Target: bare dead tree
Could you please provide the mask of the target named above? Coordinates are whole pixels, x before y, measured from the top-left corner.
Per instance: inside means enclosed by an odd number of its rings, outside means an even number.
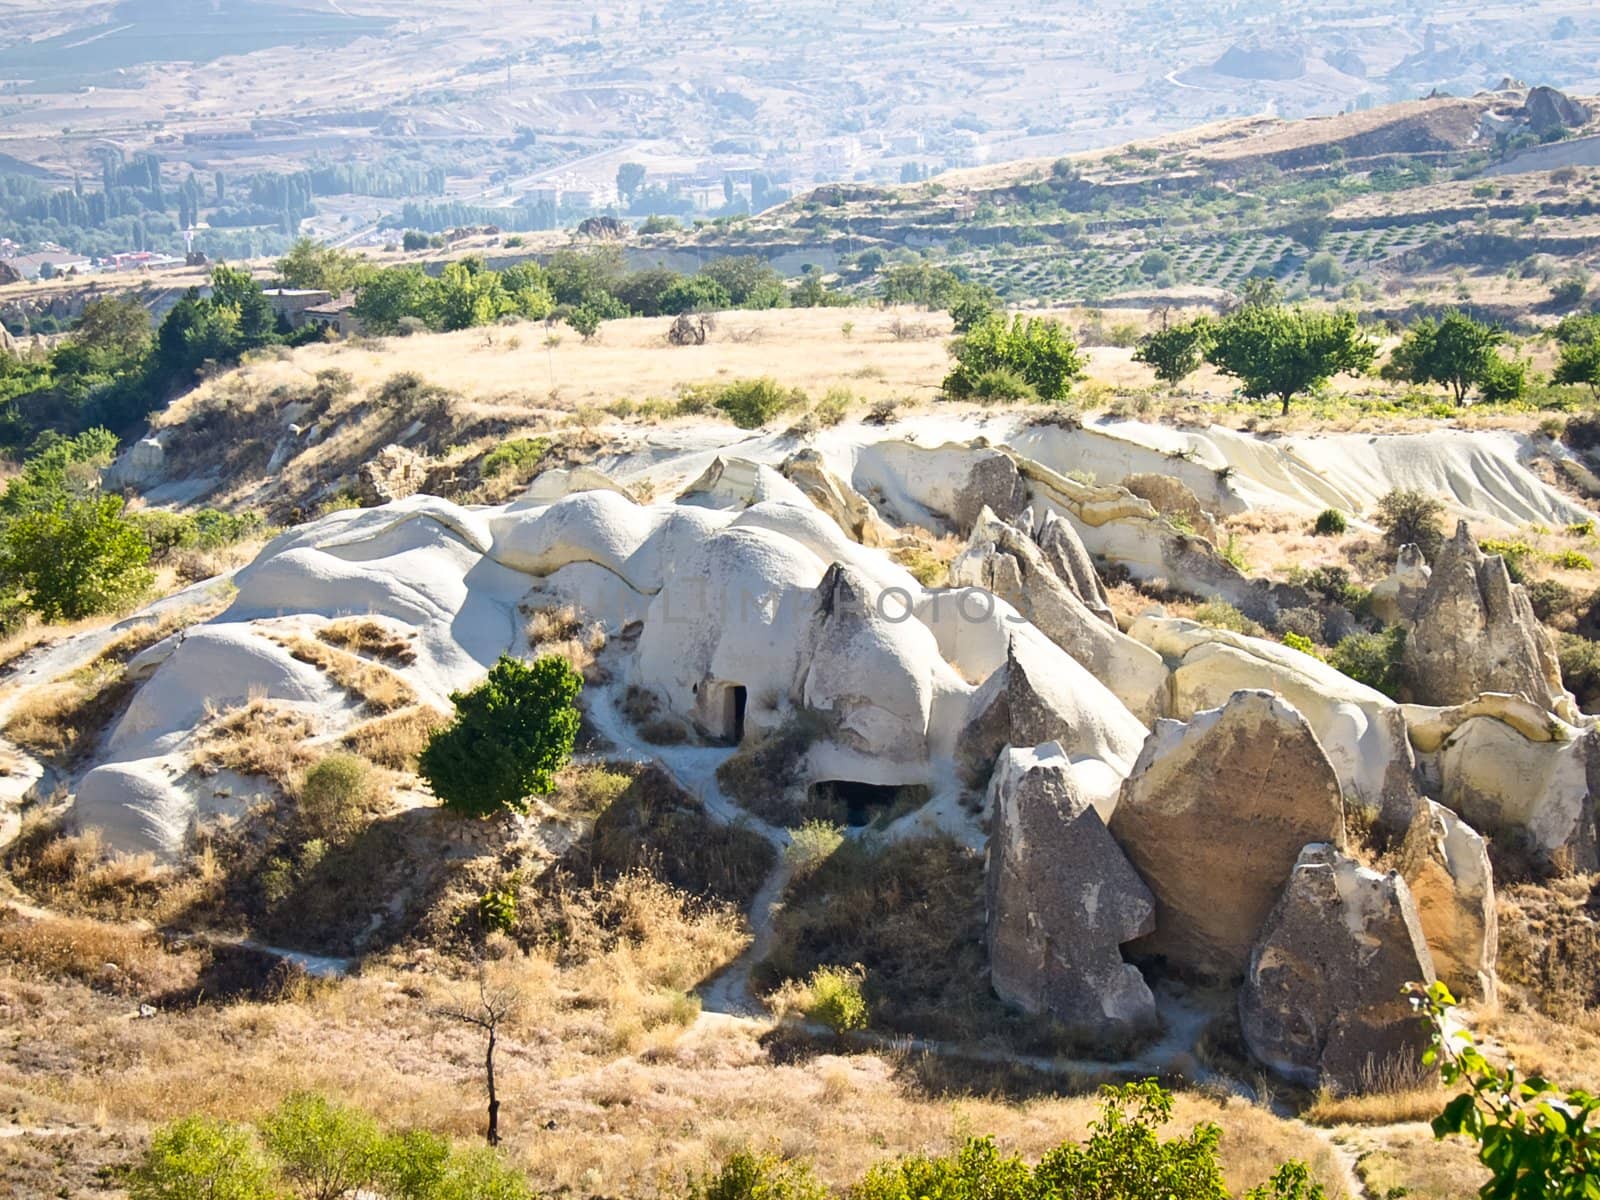
[[[512,987],[491,987],[485,971],[479,970],[479,1003],[473,1008],[444,1008],[436,1010],[438,1016],[464,1023],[483,1030],[486,1036],[485,1073],[488,1103],[487,1108],[488,1121],[486,1139],[489,1146],[497,1146],[500,1140],[499,1127],[500,1102],[496,1091],[495,1056],[500,1027],[514,1014],[520,1003],[520,994]]]

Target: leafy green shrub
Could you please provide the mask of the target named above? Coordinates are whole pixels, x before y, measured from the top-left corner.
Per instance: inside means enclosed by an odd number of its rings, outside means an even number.
[[[1282,640],[1284,645],[1317,658],[1321,658],[1315,643],[1310,637],[1291,631],[1284,634]]]
[[[1569,548],[1552,555],[1552,563],[1560,569],[1590,571],[1595,567],[1593,561],[1588,555],[1574,549]]]
[[[687,1189],[689,1200],[827,1200],[829,1190],[813,1176],[809,1165],[803,1161],[784,1160],[772,1153],[759,1154],[742,1150],[733,1152],[714,1175],[691,1177]]]
[[[969,398],[987,404],[1038,400],[1038,395],[1032,385],[1016,371],[1005,367],[996,367],[981,372],[972,380]]]
[[[1479,382],[1479,389],[1485,401],[1492,403],[1512,403],[1522,400],[1526,394],[1528,386],[1528,365],[1526,361],[1495,357],[1487,365]]]
[[[869,1011],[861,989],[864,976],[860,967],[851,969],[824,966],[815,970],[807,980],[808,1001],[805,1010],[808,1017],[825,1025],[836,1034],[867,1028]]]
[[[1016,315],[1010,322],[996,313],[956,340],[950,348],[957,364],[942,383],[945,393],[957,399],[973,397],[979,379],[997,368],[1010,371],[1021,377],[1043,401],[1065,400],[1075,379],[1080,378],[1084,364],[1077,347],[1057,320]]]
[[[1340,510],[1329,508],[1319,513],[1313,525],[1313,532],[1315,536],[1325,537],[1343,535],[1347,530],[1347,518]]]
[[[188,1116],[161,1127],[152,1136],[150,1145],[127,1179],[130,1200],[274,1200],[279,1194],[273,1180],[273,1171],[246,1128],[198,1116]]]
[[[1558,615],[1572,610],[1576,605],[1577,597],[1573,590],[1554,580],[1545,579],[1534,581],[1526,585],[1528,596],[1536,617],[1543,622],[1549,622]]]
[[[583,679],[561,657],[543,656],[530,665],[502,655],[481,685],[468,692],[452,693],[456,716],[448,726],[434,732],[418,758],[418,771],[448,809],[468,815],[486,816],[503,810],[526,811],[528,796],[550,792],[556,772],[570,758],[581,719],[576,703]]]
[[[1560,632],[1557,637],[1557,650],[1563,686],[1574,695],[1583,711],[1593,711],[1600,702],[1600,643],[1570,632]]]
[[[1564,1092],[1538,1075],[1519,1080],[1514,1066],[1502,1068],[1489,1061],[1477,1048],[1471,1034],[1461,1027],[1452,1010],[1456,1002],[1444,984],[1436,983],[1426,989],[1413,984],[1412,998],[1430,1026],[1431,1044],[1423,1059],[1426,1065],[1437,1066],[1446,1088],[1463,1087],[1431,1124],[1435,1137],[1466,1136],[1478,1144],[1478,1158],[1493,1176],[1478,1192],[1488,1200],[1593,1200],[1600,1191],[1600,1176],[1595,1159],[1595,1140],[1600,1131],[1600,1096],[1579,1090]]]
[[[1425,558],[1432,562],[1442,548],[1445,534],[1443,523],[1444,507],[1439,500],[1420,491],[1396,488],[1380,498],[1374,518],[1376,524],[1384,531],[1386,546],[1396,554],[1405,544],[1415,544],[1420,548]]]
[[[716,390],[711,401],[712,406],[726,415],[734,424],[743,429],[756,429],[764,425],[780,412],[804,403],[804,392],[786,389],[769,377],[735,381]]]
[[[1250,636],[1258,636],[1263,632],[1261,626],[1246,616],[1233,605],[1221,600],[1211,600],[1199,606],[1193,614],[1193,619],[1202,624]]]
[[[371,766],[364,758],[347,752],[335,752],[323,758],[308,770],[301,785],[297,805],[302,822],[316,836],[337,840],[351,832],[374,806],[378,793],[378,784]]]
[[[1019,1156],[1002,1156],[991,1137],[969,1139],[955,1155],[929,1157],[918,1155],[874,1165],[860,1183],[850,1191],[851,1200],[978,1200],[983,1197],[1008,1198],[1034,1197],[1040,1195],[1031,1170]]]
[[[1379,633],[1361,632],[1350,634],[1334,646],[1328,660],[1338,671],[1393,698],[1398,698],[1405,679],[1402,661],[1406,632],[1403,626],[1394,626]]]
[[[789,864],[794,875],[803,876],[815,870],[843,844],[845,831],[839,826],[823,820],[812,820],[791,831],[789,844],[784,848],[784,861]]]
[[[478,899],[477,908],[480,923],[485,930],[509,933],[515,928],[517,921],[517,903],[514,882],[487,891]]]
[[[550,451],[551,441],[545,437],[514,439],[504,442],[486,455],[480,466],[480,474],[486,479],[510,470],[520,478],[528,477],[539,465]]]
[[[20,604],[36,611],[45,621],[76,620],[128,606],[146,591],[155,578],[148,567],[150,547],[136,526],[124,516],[121,496],[60,497],[48,506],[25,511],[11,520],[0,534],[0,579]]]
[[[279,1163],[282,1173],[308,1200],[337,1200],[375,1183],[383,1163],[383,1136],[375,1120],[359,1110],[334,1103],[315,1093],[301,1092],[288,1095],[260,1125],[264,1142]]]

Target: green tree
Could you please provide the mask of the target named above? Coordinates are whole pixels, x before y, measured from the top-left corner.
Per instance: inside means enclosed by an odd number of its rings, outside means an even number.
[[[418,770],[447,809],[469,815],[486,816],[503,810],[526,811],[528,796],[550,792],[556,771],[570,758],[581,718],[576,703],[583,679],[561,658],[545,655],[530,665],[502,655],[483,683],[470,691],[451,694],[456,713],[451,724],[433,734],[418,759]]]
[[[514,310],[514,302],[504,289],[500,276],[487,268],[481,258],[469,258],[446,265],[433,289],[436,299],[437,327],[446,331],[456,331],[491,324]]]
[[[963,399],[977,393],[985,376],[995,371],[1010,371],[1021,377],[1045,401],[1060,401],[1069,394],[1073,381],[1080,377],[1084,364],[1077,347],[1057,320],[1019,315],[1008,322],[1003,315],[995,314],[955,341],[950,349],[957,363],[942,384],[947,394]]]
[[[964,335],[999,311],[999,299],[992,289],[984,285],[967,283],[954,288],[946,309],[952,319],[955,332]]]
[[[231,358],[243,350],[260,346],[271,340],[274,332],[275,316],[270,302],[255,279],[244,269],[219,266],[213,270],[211,280],[212,292],[209,302],[214,311],[228,310],[236,315],[238,345],[224,356]]]
[[[1501,360],[1496,349],[1506,340],[1503,331],[1476,320],[1458,310],[1452,310],[1439,319],[1421,318],[1409,328],[1383,370],[1385,377],[1419,384],[1436,383],[1447,387],[1458,406],[1462,405],[1469,389],[1483,386]]]
[[[659,300],[661,312],[666,315],[678,315],[684,313],[725,310],[732,307],[732,300],[725,288],[715,280],[704,276],[697,276],[681,278],[663,291]]]
[[[156,1131],[142,1158],[129,1174],[128,1190],[131,1200],[273,1200],[278,1195],[271,1167],[263,1157],[247,1129],[195,1115],[172,1122]]]
[[[1600,397],[1600,315],[1580,317],[1569,317],[1562,320],[1556,329],[1556,337],[1560,347],[1558,361],[1552,376],[1554,383],[1566,385],[1586,385]]]
[[[277,275],[285,287],[328,291],[336,296],[352,290],[372,273],[372,268],[363,255],[322,244],[309,237],[300,237],[276,264]]]
[[[1323,252],[1313,256],[1307,263],[1306,269],[1309,283],[1323,291],[1342,282],[1344,274],[1338,262],[1331,253]]]
[[[1204,362],[1212,334],[1212,321],[1203,316],[1194,320],[1172,325],[1145,335],[1138,343],[1133,358],[1152,367],[1158,380],[1175,385],[1194,372]]]
[[[1068,1143],[1048,1153],[1036,1168],[1035,1179],[1045,1192],[1062,1197],[1107,1198],[1160,1197],[1164,1200],[1228,1200],[1216,1154],[1221,1137],[1221,1128],[1209,1122],[1196,1126],[1188,1135],[1162,1140],[1158,1129],[1172,1118],[1173,1097],[1152,1080],[1122,1085],[1101,1087],[1102,1111],[1083,1145]]]
[[[616,185],[619,196],[625,203],[630,203],[643,184],[647,173],[645,166],[636,162],[624,162],[618,166],[616,174]]]
[[[786,306],[788,294],[778,273],[768,262],[753,256],[728,256],[714,259],[701,269],[700,275],[717,283],[725,290],[734,306],[742,308],[773,308]]]
[[[354,313],[369,331],[379,334],[392,334],[398,331],[402,319],[410,316],[434,328],[439,320],[436,282],[418,266],[404,266],[377,271],[358,288]]]
[[[288,1095],[260,1125],[266,1146],[279,1162],[283,1173],[307,1200],[336,1200],[374,1183],[384,1162],[384,1139],[374,1119],[359,1110],[333,1103],[318,1094],[302,1092]]]
[[[1254,399],[1277,397],[1286,416],[1293,396],[1327,383],[1336,374],[1362,372],[1370,366],[1375,355],[1375,343],[1361,331],[1353,313],[1312,311],[1300,308],[1247,304],[1215,323],[1206,358],[1223,373],[1240,379],[1245,395]]]
[[[1437,1067],[1447,1088],[1464,1087],[1431,1123],[1435,1137],[1464,1136],[1477,1142],[1479,1160],[1492,1174],[1478,1191],[1483,1200],[1596,1200],[1600,1195],[1600,1096],[1581,1090],[1564,1091],[1537,1075],[1520,1079],[1514,1066],[1498,1067],[1479,1051],[1469,1031],[1459,1027],[1450,1011],[1456,1002],[1442,982],[1430,986],[1414,985],[1409,991],[1430,1032],[1431,1046],[1424,1056],[1424,1064]]]
[[[571,309],[566,318],[566,323],[578,333],[585,342],[591,341],[597,334],[602,323],[602,311],[591,304],[584,304]]]
[[[147,566],[151,548],[136,526],[124,517],[122,497],[93,495],[73,498],[64,497],[48,507],[36,508],[12,519],[0,534],[0,577],[13,601],[38,612],[46,621],[75,620],[124,607],[142,595],[155,578]]]

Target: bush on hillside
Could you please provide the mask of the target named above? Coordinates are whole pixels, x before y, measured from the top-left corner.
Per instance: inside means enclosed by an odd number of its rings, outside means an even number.
[[[859,966],[851,969],[829,966],[814,970],[807,982],[808,999],[805,1010],[808,1017],[825,1025],[836,1034],[865,1029],[868,1023],[868,1009],[861,988],[864,973]]]
[[[1335,668],[1348,676],[1393,698],[1398,699],[1405,679],[1402,660],[1406,634],[1404,627],[1394,626],[1380,633],[1360,632],[1349,635],[1334,646],[1328,660]]]
[[[1445,536],[1444,523],[1444,507],[1441,501],[1418,490],[1395,488],[1381,497],[1374,518],[1375,522],[1384,532],[1386,546],[1395,554],[1406,544],[1415,544],[1420,548],[1425,558],[1431,562],[1442,548]]]
[[[780,412],[804,403],[804,393],[797,390],[785,389],[770,377],[736,381],[723,386],[712,399],[712,406],[723,413],[741,429],[754,429],[763,426]]]
[[[348,835],[376,805],[380,792],[371,765],[364,759],[352,753],[336,752],[326,756],[309,769],[302,783],[298,799],[298,808],[301,819],[312,836],[336,841]]]
[[[1347,530],[1347,519],[1344,513],[1336,509],[1329,508],[1319,513],[1313,525],[1313,534],[1320,537],[1343,535]]]
[[[448,726],[434,732],[418,759],[418,772],[448,809],[467,815],[486,816],[502,811],[526,812],[529,795],[550,793],[556,772],[570,759],[580,722],[576,699],[582,688],[582,677],[558,656],[544,656],[529,664],[502,655],[483,683],[470,691],[451,694],[456,716]]]
[[[316,1093],[301,1092],[288,1095],[260,1125],[266,1147],[278,1161],[283,1176],[304,1194],[320,1200],[334,1200],[367,1189],[379,1179],[384,1160],[385,1140],[376,1120],[358,1109],[334,1103]]]
[[[1001,314],[993,314],[956,340],[950,348],[957,365],[944,379],[944,392],[955,399],[975,397],[979,381],[997,370],[1009,371],[1022,379],[1042,400],[1055,402],[1066,398],[1074,381],[1081,376],[1084,364],[1075,344],[1058,321],[1017,315],[1008,322]]]
[[[197,1115],[177,1120],[156,1131],[140,1163],[130,1173],[126,1184],[131,1200],[274,1200],[279,1195],[271,1165],[261,1153],[248,1129]]]

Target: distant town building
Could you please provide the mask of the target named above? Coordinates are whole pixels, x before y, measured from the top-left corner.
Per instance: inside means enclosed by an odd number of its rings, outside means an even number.
[[[287,320],[291,327],[298,329],[309,323],[308,310],[329,304],[335,299],[330,291],[316,289],[295,289],[277,288],[264,291],[276,315]]]
[[[93,269],[93,261],[84,256],[64,251],[43,251],[35,253],[18,255],[1,261],[23,280],[47,279],[70,273],[85,273]]]
[[[301,325],[316,325],[344,336],[353,336],[361,334],[364,328],[361,321],[353,312],[357,296],[352,292],[343,295],[337,299],[305,308],[301,314]]]

